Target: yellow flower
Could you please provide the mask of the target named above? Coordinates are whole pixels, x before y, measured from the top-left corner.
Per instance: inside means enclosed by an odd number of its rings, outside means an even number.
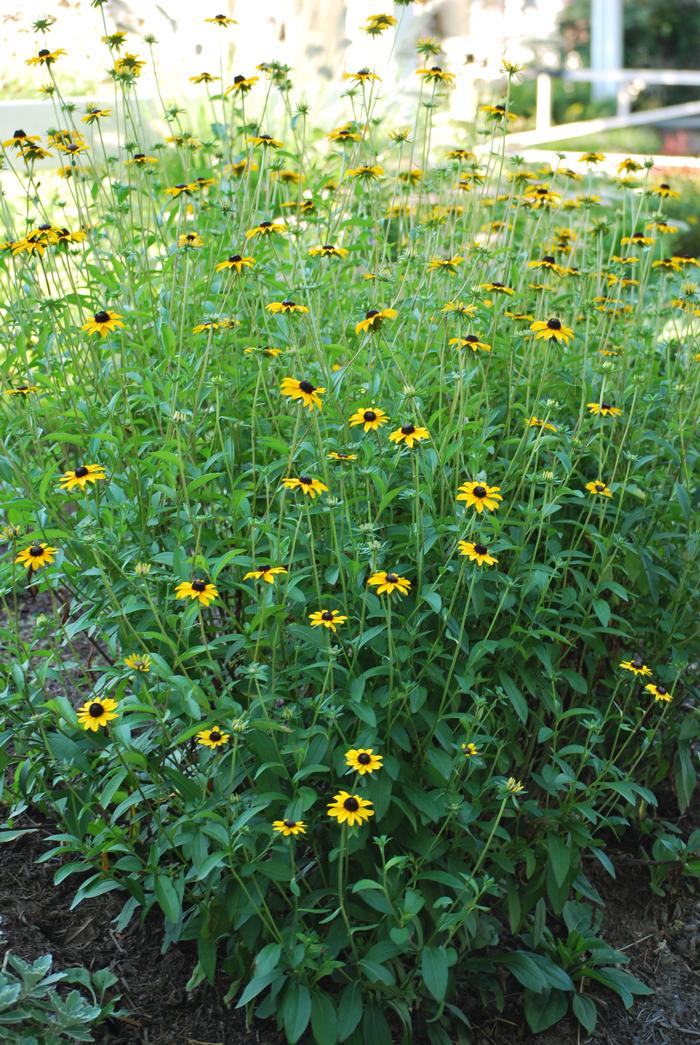
[[[479,567],[485,564],[490,566],[498,563],[497,559],[489,554],[488,547],[480,542],[469,542],[461,539],[458,543],[458,548],[461,554],[467,556],[470,561],[475,561]]]
[[[249,256],[243,256],[235,254],[218,263],[215,267],[215,271],[219,272],[224,270],[235,269],[237,274],[241,274],[244,268],[252,268],[256,263],[254,258]]]
[[[175,590],[176,598],[180,600],[188,598],[195,600],[206,607],[219,596],[217,588],[211,583],[205,582],[204,580],[196,578],[190,582],[182,582],[178,584]]]
[[[324,492],[328,492],[328,487],[319,480],[303,475],[298,478],[292,477],[282,479],[282,485],[287,489],[294,489],[299,488],[304,494],[309,496],[313,499],[318,495]]]
[[[220,78],[216,77],[209,73],[205,71],[195,76],[189,78],[190,82],[197,84],[202,83],[210,83],[214,82]]]
[[[499,293],[512,296],[515,292],[514,289],[498,281],[484,283],[479,285],[480,289],[490,293]]]
[[[535,333],[536,339],[541,339],[548,340],[553,339],[560,343],[568,345],[569,340],[575,336],[572,329],[562,324],[558,318],[551,318],[546,321],[535,321],[530,325],[530,329]]]
[[[273,314],[300,313],[308,313],[309,310],[307,306],[298,304],[288,299],[281,302],[272,302],[266,305],[266,310]]]
[[[175,199],[176,199],[183,195],[191,195],[199,187],[194,183],[178,183],[177,185],[164,189],[165,193]]]
[[[636,232],[629,236],[622,237],[620,241],[621,245],[631,245],[648,246],[652,245],[655,241],[653,237],[647,236],[641,232]]]
[[[507,792],[514,795],[518,795],[524,793],[525,791],[524,785],[519,781],[512,777],[509,777],[505,785],[505,788]]]
[[[114,72],[121,75],[139,77],[142,68],[147,64],[138,58],[138,56],[127,52],[123,57],[116,60],[114,67]]]
[[[227,743],[230,739],[230,735],[226,733],[216,725],[212,727],[201,731],[196,734],[197,741],[200,745],[214,749]]]
[[[86,321],[81,328],[81,329],[89,334],[98,334],[102,337],[106,337],[109,333],[118,328],[124,328],[124,323],[120,321],[123,318],[121,314],[108,310],[101,310],[94,314],[93,318]]]
[[[498,509],[500,503],[503,499],[501,495],[499,486],[492,486],[479,482],[471,481],[460,485],[456,501],[465,501],[467,507],[474,507],[477,512],[481,513],[485,510],[494,511]]]
[[[40,49],[37,55],[27,60],[25,64],[32,65],[49,65],[54,63],[59,56],[66,55],[66,51],[62,49],[58,49],[52,52],[47,49]]]
[[[358,795],[351,795],[346,791],[342,790],[334,796],[333,800],[328,806],[328,816],[336,819],[339,824],[346,824],[351,828],[356,824],[361,825],[374,814],[371,802]]]
[[[395,309],[387,308],[380,310],[371,309],[365,313],[365,318],[356,324],[355,330],[357,335],[363,332],[368,333],[378,329],[386,319],[394,319],[398,314]]]
[[[81,465],[74,470],[65,472],[60,480],[60,485],[62,489],[70,491],[77,487],[82,491],[87,484],[94,484],[101,480],[106,480],[105,467],[97,464],[91,464],[89,465]]]
[[[435,83],[443,83],[451,86],[455,80],[455,74],[444,70],[438,66],[434,66],[429,68],[423,67],[416,70],[416,74],[420,76],[425,81]]]
[[[96,122],[101,119],[109,117],[112,111],[108,109],[93,108],[86,111],[86,115],[81,118],[83,123],[84,122],[89,125]]]
[[[310,256],[333,257],[345,258],[349,252],[346,248],[339,247],[332,244],[324,244],[324,245],[311,248],[308,252]]]
[[[316,408],[320,411],[322,408],[322,401],[320,397],[326,392],[326,387],[315,386],[310,382],[306,380],[300,381],[290,377],[284,378],[280,386],[280,391],[282,395],[293,400],[301,400],[303,406],[311,411]]]
[[[142,673],[150,673],[151,657],[147,654],[143,655],[131,654],[124,659],[124,663],[133,670]]]
[[[286,837],[293,836],[306,833],[306,827],[304,821],[287,819],[285,820],[277,820],[272,822],[273,830],[282,834]]]
[[[479,752],[477,746],[472,742],[466,742],[461,745],[462,750],[464,753],[465,757],[469,758],[477,756]]]
[[[409,423],[393,431],[389,436],[389,440],[398,444],[402,442],[411,450],[415,442],[430,439],[430,435],[427,428]]]
[[[395,590],[401,595],[407,595],[411,586],[411,582],[406,578],[400,576],[393,572],[378,571],[372,574],[369,578],[367,582],[369,586],[373,586],[377,588],[376,594],[380,595],[385,593],[391,595]]]
[[[15,387],[3,390],[3,394],[9,396],[18,395],[25,398],[31,394],[39,391],[39,386],[35,385],[21,385]]]
[[[42,542],[35,542],[17,554],[15,562],[24,565],[30,573],[52,563],[54,560],[57,549]]]
[[[495,120],[496,122],[500,122],[506,119],[511,120],[515,120],[516,116],[514,113],[507,110],[505,105],[481,105],[480,107],[481,111],[487,113],[488,118]]]
[[[268,147],[277,149],[282,147],[282,142],[266,134],[259,134],[247,139],[248,143],[254,146],[258,146],[266,148]]]
[[[332,451],[328,453],[328,458],[332,460],[341,461],[354,461],[358,459],[356,454]]]
[[[39,135],[27,135],[23,129],[14,130],[13,136],[9,139],[2,142],[2,145],[6,148],[10,148],[21,149],[26,147],[27,145],[41,140]]]
[[[348,618],[336,610],[318,610],[308,616],[312,627],[317,627],[322,626],[334,632],[337,630],[337,625],[345,623]]]
[[[596,152],[586,152],[579,157],[579,162],[590,164],[596,164],[605,160],[604,154]]]
[[[346,177],[355,179],[368,180],[376,180],[384,176],[384,168],[378,165],[362,165],[358,167],[350,169],[346,171]]]
[[[650,677],[653,673],[651,669],[646,665],[641,657],[635,657],[634,659],[621,662],[619,666],[624,669],[633,673],[633,675]]]
[[[359,409],[349,418],[349,426],[363,425],[364,432],[372,431],[376,431],[383,425],[389,421],[388,415],[380,408],[375,407],[370,409]]]
[[[612,499],[612,493],[605,483],[598,481],[593,481],[586,484],[585,489],[595,496],[604,496]]]
[[[234,19],[222,14],[218,14],[213,17],[204,19],[205,23],[211,24],[215,24],[221,27],[228,27],[237,23]]]
[[[463,315],[471,317],[477,314],[477,306],[473,304],[466,304],[458,300],[453,301],[449,301],[443,306],[442,311],[444,313],[448,313],[452,311],[456,311]]]
[[[100,727],[105,726],[111,721],[117,718],[118,714],[115,710],[119,704],[111,698],[95,698],[83,704],[77,711],[77,717],[79,722],[85,730],[97,731]]]
[[[493,346],[480,340],[478,336],[472,334],[462,337],[457,337],[449,339],[449,344],[454,346],[458,351],[465,347],[470,348],[474,353],[478,350],[490,352]]]
[[[456,255],[452,257],[444,259],[434,258],[429,262],[427,267],[428,271],[444,270],[453,273],[456,271],[456,266],[464,261],[464,257],[460,255]]]
[[[247,94],[258,81],[259,77],[256,76],[246,77],[242,75],[236,75],[234,78],[233,84],[227,88],[224,93],[227,95],[233,93]]]
[[[263,221],[257,226],[251,229],[246,232],[246,240],[256,236],[267,236],[274,233],[285,235],[286,229],[283,224],[269,221]]]
[[[254,579],[259,579],[271,585],[275,584],[275,577],[279,575],[288,574],[287,568],[283,566],[262,566],[255,568],[244,575],[243,580]]]
[[[552,424],[540,419],[533,415],[525,422],[528,427],[536,427],[545,430],[556,432],[557,428]]]
[[[182,233],[178,240],[178,246],[181,247],[194,249],[203,247],[204,242],[201,236],[196,232]]]
[[[346,765],[355,770],[361,775],[370,774],[377,770],[383,768],[383,756],[374,754],[372,749],[350,749],[345,754]]]
[[[655,187],[650,190],[651,193],[660,197],[661,198],[669,198],[680,199],[681,194],[678,191],[671,189],[669,185],[665,183],[661,183],[659,186]]]
[[[645,690],[653,695],[656,701],[671,702],[673,698],[672,694],[668,692],[664,686],[652,683],[647,683],[644,688]]]
[[[621,416],[621,409],[604,402],[591,402],[586,405],[592,414],[604,416]]]
[[[370,81],[380,81],[380,77],[366,68],[364,68],[354,73],[345,72],[343,75],[343,79],[351,80],[358,84]]]
[[[367,25],[363,27],[364,31],[370,35],[378,35],[387,29],[397,24],[396,18],[388,14],[368,15]]]

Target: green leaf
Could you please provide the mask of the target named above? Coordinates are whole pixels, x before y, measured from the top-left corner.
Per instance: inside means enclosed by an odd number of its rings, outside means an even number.
[[[334,1045],[338,1040],[338,1019],[336,1009],[330,996],[326,993],[319,990],[312,990],[311,1022],[314,1039],[317,1045]]]
[[[178,922],[181,916],[181,906],[180,899],[171,879],[164,875],[158,875],[155,881],[155,892],[157,900],[167,920],[174,922]]]
[[[563,991],[551,990],[542,995],[526,991],[524,997],[524,1010],[527,1022],[532,1032],[536,1034],[548,1029],[560,1020],[566,1013],[568,1006],[567,996]]]
[[[447,988],[449,967],[446,949],[442,947],[425,946],[422,951],[421,958],[421,973],[426,988],[435,1000],[442,1001],[445,997]]]
[[[555,879],[558,885],[562,887],[566,880],[570,869],[572,851],[570,846],[565,843],[558,835],[549,835],[547,839],[547,848],[550,862]]]
[[[572,999],[572,1010],[578,1021],[588,1033],[592,1034],[595,1030],[597,1019],[597,1010],[595,1002],[587,995],[576,993]]]
[[[305,1031],[311,1016],[311,997],[308,987],[293,980],[288,982],[282,1002],[282,1014],[285,1032],[289,1045],[295,1045]]]
[[[340,998],[338,1017],[338,1039],[342,1042],[352,1035],[361,1020],[363,1012],[363,997],[358,983],[354,982],[345,987]]]

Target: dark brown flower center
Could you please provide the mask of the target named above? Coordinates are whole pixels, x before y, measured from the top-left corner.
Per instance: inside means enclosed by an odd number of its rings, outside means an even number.
[[[358,71],[357,76],[364,76],[369,75],[370,71],[368,68],[363,68]]]
[[[210,733],[209,739],[214,742],[218,742],[222,739],[222,735],[219,730],[213,729]]]
[[[105,323],[109,321],[110,317],[108,312],[103,310],[94,314],[94,321],[99,324]]]
[[[291,300],[284,300],[281,304],[285,307],[291,308],[295,306],[295,302]]]
[[[642,659],[637,657],[631,661],[632,667],[638,670],[644,666],[644,663]]]
[[[365,765],[369,764],[371,761],[371,756],[365,752],[361,752],[357,757],[357,760],[360,764]]]
[[[611,409],[611,404],[610,404],[603,402],[601,405],[601,409],[607,411]]]
[[[299,482],[303,485],[308,486],[312,485],[313,481],[312,477],[304,476],[299,477]]]
[[[344,809],[350,812],[356,812],[359,808],[359,804],[356,798],[350,796],[344,801],[343,805]]]
[[[595,487],[598,492],[602,492],[605,488],[605,484],[598,482],[595,485]]]
[[[259,228],[264,229],[270,228],[272,226],[272,222],[268,221],[264,221],[259,224]]]
[[[377,310],[370,310],[365,313],[365,319],[369,319],[373,318],[379,314]]]
[[[43,548],[41,544],[36,543],[29,548],[29,552],[30,556],[35,557],[40,557],[43,553]]]
[[[363,417],[364,421],[369,422],[374,422],[377,418],[376,412],[370,410],[364,411]]]
[[[238,75],[234,77],[234,83],[236,84],[244,83],[246,78],[242,75]]]
[[[411,435],[416,431],[414,424],[409,424],[401,427],[401,431],[402,435],[406,436]]]
[[[501,289],[505,286],[503,283],[499,282],[491,282],[491,287],[495,289]]]
[[[662,685],[657,685],[656,690],[657,688],[657,693],[664,695],[668,692],[665,687],[661,686]]]
[[[661,183],[659,187],[664,190],[668,190],[670,188],[669,184],[665,183]]]
[[[398,575],[394,573],[386,573],[386,581],[392,584],[397,583],[398,579]]]
[[[488,554],[488,547],[480,543],[475,543],[474,548],[476,554],[482,556]]]
[[[306,394],[311,394],[315,391],[315,387],[307,380],[303,380],[299,382],[299,386],[300,390]]]
[[[239,263],[241,260],[241,256],[237,254],[236,255],[230,256],[229,255],[228,261],[233,264]]]
[[[334,616],[333,612],[328,610],[322,612],[321,616],[323,621],[332,621]]]
[[[555,330],[560,330],[562,325],[559,319],[553,318],[548,320],[547,325],[548,329]]]
[[[44,57],[48,56],[51,52],[47,49],[40,49],[38,53],[39,58],[40,57]]]
[[[478,485],[473,488],[472,492],[473,496],[479,498],[483,498],[487,496],[487,491],[485,487],[481,485]]]
[[[16,139],[22,139],[27,137],[26,132],[22,129],[18,129],[20,130],[15,130],[12,137]]]
[[[137,161],[145,159],[145,154],[141,153],[137,153],[139,154],[135,154],[133,158]]]
[[[322,246],[322,250],[328,252],[333,252],[335,249],[334,245],[330,244],[326,244]]]
[[[552,256],[547,255],[542,258],[542,262],[548,264],[555,264],[555,258]]]
[[[470,343],[474,343],[478,341],[478,337],[472,334],[470,334],[465,336],[464,340]]]
[[[104,711],[104,707],[102,703],[98,701],[93,701],[90,705],[88,709],[88,713],[90,717],[97,718],[101,717]]]
[[[442,72],[442,68],[438,66],[433,66],[430,71],[436,73],[440,73]]]
[[[296,821],[294,820],[289,820],[289,819],[284,821],[284,825],[285,827],[290,829],[296,827]]]
[[[89,473],[89,468],[83,465],[76,468],[74,472],[74,476],[79,479],[86,477]]]
[[[261,141],[269,141],[271,140],[271,136],[266,134],[262,134],[258,136]]]
[[[38,226],[39,231],[46,231],[50,230],[52,226],[49,224],[43,224]]]
[[[206,582],[200,579],[195,579],[197,580],[192,581],[191,586],[194,591],[198,593],[203,592],[206,588]]]

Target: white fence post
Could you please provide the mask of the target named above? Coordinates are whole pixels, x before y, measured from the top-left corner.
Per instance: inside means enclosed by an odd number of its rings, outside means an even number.
[[[591,66],[593,71],[612,70],[623,67],[623,23],[622,0],[591,0]],[[593,82],[592,99],[601,100],[616,97],[617,91],[614,83],[602,81]]]
[[[536,83],[536,111],[535,124],[537,131],[550,129],[552,122],[552,77],[547,73],[541,72],[537,74]]]

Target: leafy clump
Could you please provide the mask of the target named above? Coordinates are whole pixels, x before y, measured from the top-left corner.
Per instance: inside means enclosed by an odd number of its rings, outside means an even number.
[[[126,898],[117,926],[158,906],[165,920],[165,945],[194,940],[197,957],[189,987],[222,975],[231,1001],[278,1025],[292,1044],[310,1034],[319,1045],[426,1037],[440,1045],[467,1034],[477,1007],[504,1007],[504,975],[523,986],[524,1013],[535,1031],[572,1011],[586,1029],[594,1025],[596,991],[610,988],[628,1004],[644,989],[600,938],[595,867],[614,875],[607,843],[632,827],[653,828],[658,790],[669,780],[682,810],[695,787],[696,560],[697,452],[693,438],[699,368],[696,260],[674,252],[673,185],[631,157],[612,175],[596,172],[604,157],[587,153],[572,171],[506,156],[513,65],[504,68],[503,95],[454,132],[455,145],[432,148],[433,120],[455,81],[432,42],[421,41],[413,126],[395,128],[379,72],[366,68],[344,74],[345,122],[334,128],[296,99],[289,69],[276,63],[193,77],[207,99],[208,126],[166,107],[164,141],[146,124],[136,92],[145,61],[108,34],[116,102],[77,114],[60,93],[61,48],[36,55],[64,124],[44,143],[20,130],[5,145],[21,188],[1,256],[4,302],[1,490],[6,547],[0,566],[5,606],[1,753],[9,817],[32,805],[55,818],[56,881],[79,875],[75,903],[116,889]],[[46,153],[60,156],[60,182],[35,169]],[[392,32],[392,18],[368,22],[369,36]],[[223,15],[210,31],[236,32]],[[117,145],[101,133],[111,117]]]

